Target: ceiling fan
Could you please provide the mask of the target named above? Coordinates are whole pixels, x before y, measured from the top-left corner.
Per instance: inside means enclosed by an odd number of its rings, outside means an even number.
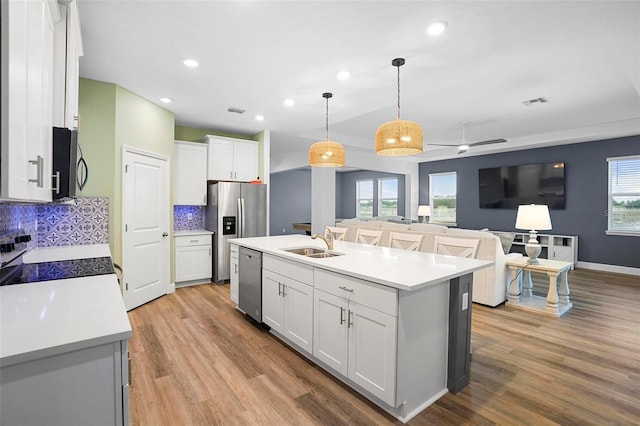
[[[465,133],[467,122],[462,122],[462,138],[459,144],[455,145],[445,144],[428,144],[435,146],[458,146],[458,154],[462,153],[467,152],[470,147],[474,146],[489,145],[489,144],[504,143],[508,141],[502,138],[498,139],[488,140],[470,143],[466,140]]]

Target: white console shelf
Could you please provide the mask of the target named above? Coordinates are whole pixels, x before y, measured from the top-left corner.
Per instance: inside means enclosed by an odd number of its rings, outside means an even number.
[[[573,264],[571,268],[572,270],[578,260],[578,236],[557,235],[543,234],[538,234],[537,238],[540,245],[543,249],[539,257],[554,260],[569,262]],[[516,232],[511,251],[516,251],[524,253],[524,247],[529,239],[529,232]]]

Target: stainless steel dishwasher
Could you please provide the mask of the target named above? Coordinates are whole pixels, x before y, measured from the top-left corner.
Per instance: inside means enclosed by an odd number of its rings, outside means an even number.
[[[244,247],[240,247],[239,252],[239,309],[260,323],[262,323],[262,253],[258,251],[252,250]]]

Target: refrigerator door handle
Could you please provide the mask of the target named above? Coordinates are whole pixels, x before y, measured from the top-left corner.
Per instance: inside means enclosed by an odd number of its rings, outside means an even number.
[[[241,228],[243,233],[242,237],[244,237],[245,221],[245,211],[244,198],[241,198],[242,215],[241,218]]]
[[[237,198],[237,222],[238,220],[237,227],[237,234],[238,238],[242,238],[243,236],[243,214],[242,207],[241,198]]]

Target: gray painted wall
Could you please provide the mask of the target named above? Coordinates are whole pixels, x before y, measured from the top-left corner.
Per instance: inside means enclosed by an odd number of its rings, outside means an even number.
[[[304,234],[304,231],[293,230],[292,223],[298,222],[311,222],[311,170],[306,170],[302,169],[270,174],[270,235],[295,234]]]
[[[382,178],[396,177],[398,180],[398,216],[405,216],[405,176],[401,174],[396,174],[373,171],[367,171],[362,170],[350,172],[342,172],[336,174],[336,218],[352,218],[356,216],[356,180],[374,179],[374,212],[374,216],[378,216],[377,207],[378,202],[377,191],[377,183],[375,179]]]
[[[480,209],[478,191],[478,169],[483,168],[561,161],[565,162],[565,182],[566,210],[550,210],[553,230],[540,233],[578,235],[578,259],[582,261],[631,267],[640,267],[640,237],[606,235],[607,223],[605,212],[608,206],[608,170],[606,158],[640,154],[640,136],[630,137],[487,155],[424,163],[419,164],[419,204],[429,204],[429,185],[428,174],[449,171],[457,171],[457,224],[459,228],[478,229],[486,227],[495,230],[515,230],[516,210],[490,209]]]

